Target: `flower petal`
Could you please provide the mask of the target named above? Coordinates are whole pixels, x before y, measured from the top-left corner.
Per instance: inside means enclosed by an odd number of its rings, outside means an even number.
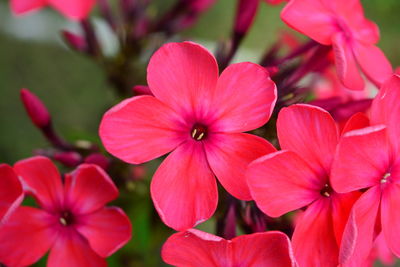
[[[155,206],[163,222],[170,227],[176,230],[185,230],[194,226],[210,218],[214,212],[216,208],[218,200],[218,195],[215,177],[208,165],[202,143],[194,141],[188,141],[180,146],[167,157],[161,164],[154,175],[151,185],[151,195]]]
[[[41,210],[29,207],[19,207],[10,217],[4,225],[0,226],[0,261],[8,266],[30,266],[40,259],[50,248],[57,236],[57,234],[51,227],[51,219],[49,214]]]
[[[163,246],[161,254],[164,261],[168,264],[176,266],[201,267],[208,266],[212,267],[225,266],[231,266],[232,262],[228,259],[227,250],[227,241],[219,237],[194,229],[191,229],[187,231],[174,234],[170,237],[168,239]]]
[[[46,5],[46,0],[11,0],[10,2],[11,8],[14,13],[18,15],[22,14],[39,9]]]
[[[82,164],[72,173],[65,176],[65,205],[70,209],[79,214],[89,213],[97,210],[103,207],[104,205],[118,197],[118,190],[111,179],[103,169],[96,165],[92,164]]]
[[[218,68],[216,60],[208,50],[197,44],[190,42],[185,42],[181,43],[169,43],[164,45],[151,57],[147,71],[147,78],[150,89],[155,96],[157,98],[178,112],[192,112],[209,108],[212,94],[216,87],[218,76]]]
[[[350,89],[355,90],[363,90],[365,85],[363,80],[358,69],[355,58],[353,53],[352,48],[342,33],[340,33],[333,36],[333,48],[335,59],[336,70],[340,80],[344,86]]]
[[[88,17],[89,14],[91,10],[95,3],[95,0],[70,0],[66,1],[54,0],[48,0],[50,5],[52,5],[55,9],[59,10],[62,14],[74,20],[81,20]]]
[[[336,192],[344,193],[349,192],[379,184],[386,172],[389,165],[389,149],[386,136],[386,129],[382,126],[373,126],[349,132],[343,136],[339,144],[336,156],[332,167],[331,176],[331,183]]]
[[[348,119],[342,131],[342,135],[353,130],[356,130],[364,128],[370,126],[370,122],[368,117],[363,113],[361,112],[357,112]]]
[[[0,224],[4,220],[6,220],[11,213],[19,206],[23,199],[23,192],[21,184],[17,176],[11,167],[5,164],[0,164]]]
[[[281,110],[278,117],[277,128],[279,141],[282,148],[296,152],[300,156],[318,173],[322,175],[329,174],[331,164],[336,148],[338,141],[338,131],[334,120],[328,112],[318,107],[304,104],[297,104]]]
[[[264,68],[256,64],[247,62],[230,65],[224,70],[219,79],[217,84],[217,88],[214,94],[214,106],[218,107],[218,120],[217,124],[218,131],[229,132],[244,132],[258,128],[265,124],[269,119],[273,111],[277,97],[277,91],[275,83],[270,79],[268,71]]]
[[[271,232],[258,233],[247,235],[242,235],[233,239],[231,244],[232,246],[232,254],[234,258],[234,266],[245,266],[254,267],[258,266],[271,267],[292,267],[297,266],[296,261],[294,258],[290,240],[285,234],[275,231],[269,231]]]
[[[330,10],[320,1],[310,0],[291,0],[285,7],[282,11],[281,16],[282,20],[291,27],[300,32],[308,36],[318,42],[325,45],[330,45],[332,36],[337,30],[332,22],[332,14]]]
[[[400,257],[400,246],[399,242],[400,238],[400,216],[399,212],[400,204],[400,184],[396,183],[387,184],[385,189],[383,190],[381,208],[381,219],[382,229],[387,245],[394,254],[398,257]]]
[[[262,156],[276,151],[276,149],[267,141],[257,136],[243,133],[233,133],[231,134],[213,134],[209,137],[209,141],[205,141],[204,144],[208,162],[213,172],[224,187],[229,193],[238,198],[244,200],[251,200],[251,196],[247,184],[245,177],[245,172],[247,167],[250,162]]]
[[[400,129],[400,101],[399,103],[400,95],[400,75],[394,75],[386,81],[381,88],[378,94],[373,101],[371,109],[371,124],[382,124],[386,125],[388,129],[388,133],[391,145],[395,151],[400,151],[400,141],[399,137]]]
[[[321,198],[309,206],[299,220],[294,231],[292,239],[294,254],[300,266],[319,266],[336,267],[338,264],[338,257],[339,247],[336,240],[333,228],[333,224],[331,212],[330,201],[328,198]]]
[[[339,261],[343,266],[348,267],[353,266],[351,267],[363,266],[362,264],[366,261],[372,248],[373,242],[375,235],[374,230],[380,202],[380,192],[379,185],[371,188],[363,194],[355,204],[354,204],[344,231],[339,256]]]
[[[59,235],[55,243],[51,249],[49,254],[47,266],[50,267],[72,267],[70,266],[79,267],[106,267],[107,265],[106,260],[95,253],[90,247],[87,241],[81,236],[77,233],[75,229],[71,228],[67,228],[60,231]]]
[[[307,205],[321,196],[319,190],[324,187],[325,182],[317,176],[306,162],[295,153],[290,151],[280,151],[260,158],[250,164],[246,176],[251,194],[260,209],[268,215],[274,217],[278,217],[293,210],[303,207]]]
[[[380,86],[392,75],[393,71],[391,64],[382,51],[377,46],[373,45],[368,45],[357,42],[354,47],[354,53],[358,63],[363,71],[363,72],[375,85]]]
[[[132,231],[129,219],[121,209],[114,207],[107,207],[95,212],[80,216],[79,219],[79,223],[76,228],[88,241],[92,249],[99,255],[106,258],[122,247],[130,240]]]
[[[60,175],[55,165],[48,158],[37,156],[17,162],[14,167],[15,171],[21,178],[25,191],[32,194],[37,200],[41,207],[50,211],[57,211],[63,205],[63,188]]]
[[[175,112],[155,98],[151,96],[141,96],[128,99],[122,102],[111,109],[104,115],[100,125],[99,134],[106,149],[115,156],[129,163],[138,164],[154,159],[171,151],[179,145],[182,141],[178,132],[179,126],[178,117]]]

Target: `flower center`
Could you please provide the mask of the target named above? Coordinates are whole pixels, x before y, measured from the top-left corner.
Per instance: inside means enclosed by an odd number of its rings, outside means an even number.
[[[65,212],[62,212],[60,217],[59,220],[60,224],[64,226],[68,226],[74,223],[74,217],[72,213],[68,211],[63,211]]]
[[[380,179],[381,184],[383,184],[387,182],[388,182],[389,177],[391,176],[391,173],[385,173],[381,180]]]
[[[325,197],[330,197],[333,191],[333,190],[330,186],[329,184],[325,184],[323,188],[321,189],[320,194]]]
[[[194,140],[199,141],[203,140],[207,135],[207,127],[201,124],[195,124],[192,129],[191,132],[191,136]]]

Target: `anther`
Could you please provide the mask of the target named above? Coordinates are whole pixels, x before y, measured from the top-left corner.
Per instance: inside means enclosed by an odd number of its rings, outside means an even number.
[[[382,184],[387,182],[388,178],[392,175],[389,173],[385,173],[383,177],[380,182],[382,183]]]
[[[321,195],[325,197],[330,197],[333,190],[332,189],[329,185],[330,184],[325,184],[323,189],[320,192]]]
[[[199,124],[195,124],[193,127],[191,132],[191,136],[194,140],[199,141],[203,140],[206,137],[207,129],[204,125]]]

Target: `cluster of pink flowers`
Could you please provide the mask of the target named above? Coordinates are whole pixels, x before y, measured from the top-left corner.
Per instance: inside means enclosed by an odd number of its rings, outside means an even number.
[[[330,69],[323,74],[337,86],[326,99],[317,99],[319,106],[303,103],[282,105],[280,83],[274,81],[281,65],[275,64],[264,66],[249,62],[232,64],[224,68],[206,48],[193,42],[166,43],[153,54],[147,68],[147,86],[135,87],[141,94],[122,101],[105,113],[99,127],[99,135],[106,150],[114,156],[130,164],[141,164],[168,154],[155,172],[151,182],[150,192],[154,206],[164,224],[177,231],[164,244],[161,254],[164,261],[175,266],[305,266],[369,266],[384,251],[389,255],[400,256],[400,79],[383,53],[376,45],[379,39],[379,31],[376,25],[365,18],[360,0],[289,0],[281,14],[282,20],[294,29],[311,38],[317,52],[313,55],[305,53],[304,57],[321,65],[334,63],[336,71]],[[127,243],[131,235],[131,226],[128,218],[120,208],[103,206],[117,198],[118,190],[104,169],[94,164],[82,164],[62,177],[49,159],[38,156],[17,162],[13,167],[0,164],[0,261],[8,266],[24,266],[32,264],[49,251],[48,266],[105,266],[107,257]],[[259,209],[271,218],[288,217],[293,224],[293,233],[264,230],[231,238],[223,238],[193,228],[214,216],[218,202],[218,183],[233,197],[241,201],[254,201]],[[85,17],[94,3],[90,1],[12,1],[11,5],[17,14],[49,4],[69,17],[81,19]],[[235,33],[245,33],[252,22],[259,1],[239,1],[243,12],[237,14]],[[38,100],[24,90],[21,97],[31,99],[26,108],[39,128],[48,127],[50,119]],[[375,98],[357,106],[366,97],[347,90],[365,90],[364,76],[380,89]],[[256,135],[257,131],[269,121],[273,114],[278,115],[268,123],[276,129],[279,145]],[[34,197],[38,207],[19,206],[25,194]],[[305,75],[300,72],[285,81],[288,85]],[[265,1],[272,5],[286,1]],[[299,69],[315,68],[306,64]],[[324,59],[315,60],[315,54]]]

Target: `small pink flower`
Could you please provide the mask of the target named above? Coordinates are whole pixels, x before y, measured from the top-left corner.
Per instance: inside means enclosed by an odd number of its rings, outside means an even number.
[[[8,218],[12,212],[16,209],[23,199],[23,192],[21,184],[17,176],[11,167],[5,164],[0,164],[0,224]]]
[[[105,114],[100,126],[100,137],[107,150],[118,158],[133,164],[138,164],[151,160],[167,153],[172,152],[162,163],[154,175],[151,185],[151,193],[154,204],[164,223],[177,230],[185,230],[211,217],[215,210],[218,200],[215,176],[228,191],[237,198],[247,200],[251,199],[244,175],[247,164],[256,158],[274,151],[274,147],[262,138],[242,132],[258,128],[267,122],[272,112],[276,99],[276,86],[271,80],[267,71],[259,65],[247,62],[230,65],[219,77],[217,63],[214,57],[201,46],[190,42],[166,44],[157,51],[149,61],[147,81],[154,96],[140,96],[127,99],[110,110]]]
[[[328,1],[320,0],[292,0],[287,5],[282,12],[281,17],[288,25],[318,42],[324,45],[332,45],[335,56],[336,68],[339,77],[344,86],[350,89],[357,90],[362,90],[364,87],[364,82],[360,74],[358,67],[360,67],[364,74],[373,82],[379,86],[392,74],[392,68],[389,62],[383,53],[376,45],[379,39],[379,29],[375,24],[364,17],[363,9],[359,0],[332,0]]]
[[[354,205],[345,230],[341,251],[341,263],[345,266],[357,266],[367,259],[372,247],[373,242],[377,234],[382,231],[386,243],[390,250],[398,257],[400,256],[400,196],[400,138],[400,101],[400,76],[394,75],[381,86],[379,93],[374,100],[371,109],[370,122],[372,126],[363,129],[351,131],[344,135],[338,147],[337,155],[332,168],[332,185],[336,191],[344,193],[362,189],[367,190]]]
[[[227,267],[240,266],[253,267],[257,266],[270,267],[293,267],[297,266],[288,237],[283,233],[274,231],[240,236],[230,240],[226,240],[217,236],[193,229],[187,231],[174,234],[167,240],[162,249],[162,257],[165,262],[172,265],[180,267]]]
[[[271,217],[278,217],[295,210],[306,207],[305,212],[296,220],[296,224],[292,239],[294,254],[300,266],[316,267],[321,266],[337,267],[338,263],[339,245],[341,243],[342,233],[352,205],[359,196],[359,193],[339,194],[332,190],[329,177],[331,166],[339,138],[339,134],[335,122],[328,112],[310,105],[298,104],[282,109],[278,117],[277,124],[278,137],[280,145],[283,150],[261,157],[250,164],[246,175],[251,193],[259,208]]]
[[[91,10],[95,4],[95,0],[11,0],[11,8],[14,13],[18,15],[37,10],[45,6],[50,6],[58,11],[67,17],[74,20],[80,20],[86,18]]]
[[[97,267],[106,265],[105,257],[109,256],[124,245],[131,238],[131,226],[128,218],[120,208],[103,206],[118,196],[118,190],[104,171],[95,165],[84,164],[79,166],[73,173],[65,175],[65,184],[62,184],[60,175],[54,164],[49,159],[42,157],[34,157],[16,163],[14,169],[21,178],[27,193],[33,195],[41,209],[21,206],[12,214],[7,222],[0,227],[0,261],[8,266],[27,266],[34,263],[50,250],[47,266],[51,267],[90,266]]]

